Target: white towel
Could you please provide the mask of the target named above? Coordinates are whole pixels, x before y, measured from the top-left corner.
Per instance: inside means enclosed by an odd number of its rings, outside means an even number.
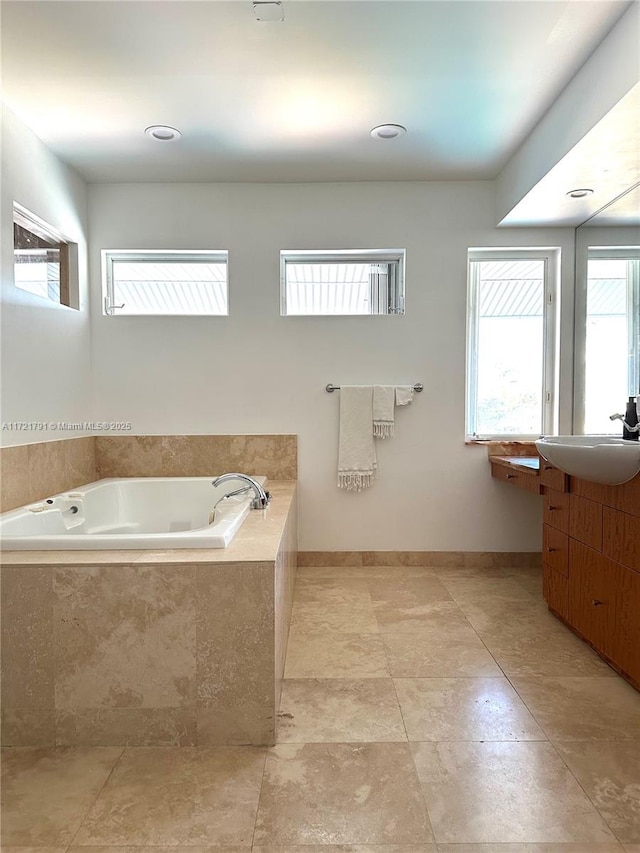
[[[394,418],[395,390],[393,386],[381,386],[377,385],[373,387],[373,436],[379,438],[393,437],[394,433]]]
[[[398,406],[404,406],[412,403],[414,394],[414,389],[412,385],[407,385],[403,386],[395,386],[395,404]]]
[[[338,487],[353,491],[359,491],[372,485],[375,478],[376,459],[372,426],[373,414],[373,386],[343,386],[340,392],[340,422],[338,468]]]

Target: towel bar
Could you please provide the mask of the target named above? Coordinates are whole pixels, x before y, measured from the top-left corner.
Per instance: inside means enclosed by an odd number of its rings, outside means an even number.
[[[330,383],[326,385],[325,390],[329,393],[340,390],[341,386],[337,386]],[[424,387],[423,383],[417,383],[413,385],[413,390],[418,393],[423,391]]]

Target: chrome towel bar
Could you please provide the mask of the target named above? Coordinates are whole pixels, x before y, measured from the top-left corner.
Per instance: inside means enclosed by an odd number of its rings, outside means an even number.
[[[325,390],[329,393],[340,390],[341,386],[337,386],[330,383],[326,385]],[[417,383],[413,385],[413,390],[418,393],[423,391],[424,387],[423,383]]]

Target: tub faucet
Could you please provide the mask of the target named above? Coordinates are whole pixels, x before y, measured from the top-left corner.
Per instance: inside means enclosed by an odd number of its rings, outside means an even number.
[[[266,507],[269,503],[271,499],[270,493],[264,490],[260,483],[248,475],[237,473],[227,473],[215,479],[211,484],[215,487],[230,480],[239,480],[248,484],[254,491],[254,497],[251,504],[251,509],[261,509]],[[237,494],[245,489],[241,489],[234,493]]]

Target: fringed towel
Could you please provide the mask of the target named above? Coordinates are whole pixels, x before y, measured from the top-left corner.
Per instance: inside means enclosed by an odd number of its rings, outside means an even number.
[[[395,388],[392,386],[381,386],[377,385],[373,387],[373,433],[374,437],[379,438],[393,437],[394,433],[394,422]]]
[[[372,485],[375,478],[376,466],[376,459],[372,426],[373,414],[373,386],[343,386],[341,387],[338,471],[338,487],[353,491],[359,491]]]
[[[414,388],[410,386],[374,386],[373,391],[373,435],[377,438],[393,437],[395,428],[394,407],[408,405],[413,401]]]

